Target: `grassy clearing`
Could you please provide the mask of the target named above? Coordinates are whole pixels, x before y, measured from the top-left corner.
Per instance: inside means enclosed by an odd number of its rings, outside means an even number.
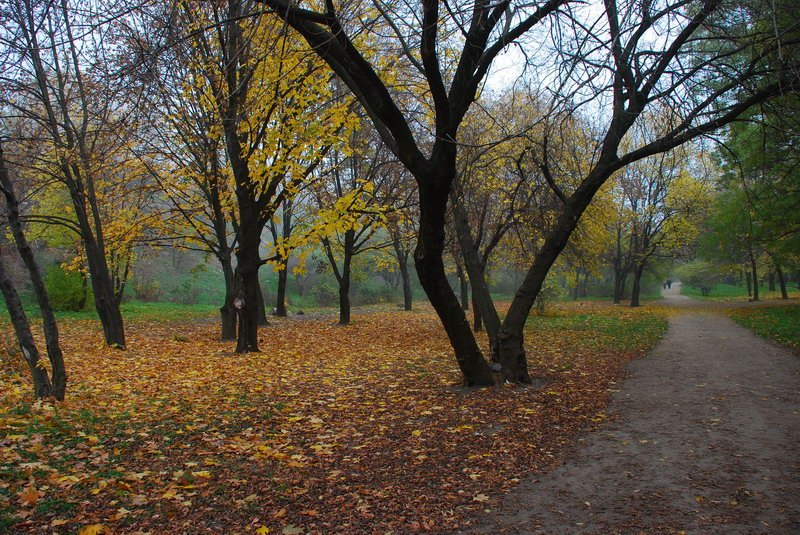
[[[729,314],[736,322],[752,330],[759,335],[796,349],[800,349],[800,305],[794,303],[793,305],[740,308],[731,310]]]
[[[559,462],[580,432],[605,420],[605,404],[626,362],[653,346],[666,327],[665,312],[655,307],[633,309],[597,303],[553,304],[548,315],[530,318],[526,343],[532,375],[547,380],[543,389],[511,387],[471,390],[457,387],[460,377],[444,332],[428,306],[411,313],[385,311],[354,315],[354,325],[338,328],[330,317],[277,320],[259,332],[262,354],[233,355],[232,344],[218,341],[215,321],[176,320],[171,306],[156,314],[142,313],[128,323],[129,350],[102,348],[95,321],[67,318],[60,323],[70,381],[67,402],[55,406],[32,402],[21,356],[0,354],[0,425],[0,532],[73,532],[99,523],[113,532],[254,533],[263,526],[273,532],[333,533],[449,531],[464,529],[527,474]],[[0,340],[12,340],[7,322],[0,325]]]

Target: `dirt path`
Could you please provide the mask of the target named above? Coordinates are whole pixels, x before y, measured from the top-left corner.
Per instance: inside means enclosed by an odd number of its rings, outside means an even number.
[[[565,464],[533,481],[523,482],[490,517],[478,533],[716,533],[800,533],[800,358],[757,337],[723,316],[705,311],[696,302],[679,294],[679,284],[664,293],[669,304],[686,309],[671,320],[667,336],[648,356],[629,365],[630,376],[614,395],[609,411],[612,417],[608,425],[584,438]]]

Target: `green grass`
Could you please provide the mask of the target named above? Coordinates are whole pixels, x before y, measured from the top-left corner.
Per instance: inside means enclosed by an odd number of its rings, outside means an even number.
[[[683,284],[681,288],[681,293],[694,298],[715,301],[724,301],[747,300],[751,298],[747,293],[747,287],[728,284],[719,284],[715,285],[709,296],[702,296],[699,289],[692,287],[688,284]],[[769,292],[766,286],[759,288],[760,299],[776,299],[781,297],[780,291]]]
[[[588,347],[600,351],[618,350],[625,351],[650,348],[657,343],[666,331],[668,323],[664,315],[641,309],[598,308],[595,312],[574,314],[568,310],[564,315],[545,314],[544,316],[531,316],[526,323],[526,329],[535,332],[537,336],[552,333],[556,336],[568,332],[572,335],[579,336]]]
[[[736,322],[750,329],[760,336],[773,340],[796,349],[800,349],[800,305],[784,305],[766,307],[740,308],[731,310],[729,314]]]
[[[124,320],[182,320],[212,316],[218,313],[219,305],[201,304],[187,305],[168,302],[148,302],[133,300],[122,303],[121,310]],[[56,319],[99,319],[93,305],[89,305],[89,309],[82,311],[56,311]],[[33,303],[27,302],[25,308],[28,315],[35,318],[40,317],[38,309]]]

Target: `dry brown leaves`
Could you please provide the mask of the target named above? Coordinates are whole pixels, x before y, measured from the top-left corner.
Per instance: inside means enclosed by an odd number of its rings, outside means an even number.
[[[96,324],[82,321],[63,322],[62,333],[70,381],[67,401],[61,405],[35,404],[25,411],[28,386],[23,380],[4,377],[0,397],[0,524],[15,532],[96,533],[370,533],[447,532],[468,526],[477,516],[491,510],[521,478],[560,461],[577,433],[604,420],[604,407],[625,362],[641,352],[648,339],[622,352],[595,345],[581,332],[546,330],[528,336],[533,373],[548,380],[543,389],[511,387],[470,391],[457,386],[460,378],[446,338],[430,309],[418,313],[386,312],[356,315],[352,327],[333,326],[330,318],[279,320],[260,332],[261,354],[233,355],[231,344],[217,341],[217,326],[212,320],[178,323],[133,322],[128,325],[129,351],[102,348]]]

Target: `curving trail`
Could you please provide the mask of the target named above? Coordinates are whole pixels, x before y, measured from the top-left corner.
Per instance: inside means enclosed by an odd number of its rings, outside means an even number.
[[[680,283],[674,283],[672,289],[663,292],[666,303],[684,309],[671,319],[667,335],[648,356],[629,364],[629,378],[622,382],[608,409],[612,418],[604,427],[581,440],[575,453],[563,465],[533,481],[523,482],[485,521],[475,533],[725,533],[800,533],[800,357],[760,338],[721,315],[705,310],[701,303],[679,294]]]

